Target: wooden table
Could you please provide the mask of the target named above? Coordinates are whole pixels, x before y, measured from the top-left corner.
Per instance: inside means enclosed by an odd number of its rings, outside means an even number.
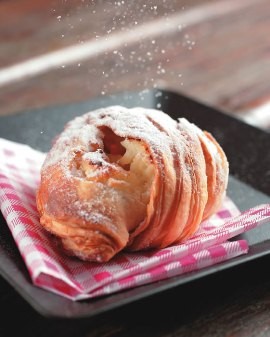
[[[124,91],[136,91],[159,87],[182,93],[204,102],[266,130],[270,130],[270,80],[270,0],[244,0],[210,1],[198,0],[190,2],[182,0],[161,1],[93,1],[15,0],[0,3],[0,115],[14,114],[38,108],[87,100],[97,96],[108,95]],[[64,336],[196,336],[270,336],[270,280],[265,266],[270,258],[265,258],[247,268],[242,267],[225,274],[187,285],[183,288],[162,294],[87,320],[73,321],[50,321],[38,315],[4,280],[0,278],[1,317],[0,336]]]
[[[245,119],[262,128],[270,128],[269,110],[260,108],[270,100],[270,37],[269,33],[270,19],[270,4],[268,0],[191,1],[173,0],[165,2],[161,0],[148,3],[141,1],[110,2],[106,4],[76,0],[56,2],[52,0],[46,1],[17,0],[12,2],[1,2],[0,7],[0,103],[0,115],[19,112],[40,107],[84,100],[100,95],[106,95],[125,90],[141,90],[154,87],[168,88],[188,95]]]

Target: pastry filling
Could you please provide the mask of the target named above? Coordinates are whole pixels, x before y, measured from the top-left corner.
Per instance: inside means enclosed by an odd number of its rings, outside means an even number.
[[[81,156],[80,161],[80,167],[86,180],[102,184],[101,192],[103,192],[98,199],[103,206],[104,212],[111,207],[115,207],[119,215],[119,219],[125,219],[126,226],[129,232],[135,228],[145,219],[147,208],[150,198],[155,171],[154,165],[149,151],[140,140],[124,138],[117,135],[107,127],[101,129],[103,136],[103,148],[98,148]],[[106,205],[107,200],[113,200],[114,205]],[[93,194],[92,196],[97,201],[97,196]]]

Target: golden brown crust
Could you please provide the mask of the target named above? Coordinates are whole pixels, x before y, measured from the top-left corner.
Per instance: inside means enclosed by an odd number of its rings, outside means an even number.
[[[228,163],[222,148],[209,133],[203,131],[183,118],[176,122],[167,115],[159,111],[140,108],[128,109],[121,107],[109,107],[86,114],[70,122],[56,141],[45,161],[42,169],[40,186],[36,196],[41,225],[57,237],[65,251],[84,260],[103,262],[110,260],[115,254],[124,249],[134,251],[151,248],[160,248],[189,238],[197,229],[202,220],[215,212],[220,205],[227,187],[228,173]]]

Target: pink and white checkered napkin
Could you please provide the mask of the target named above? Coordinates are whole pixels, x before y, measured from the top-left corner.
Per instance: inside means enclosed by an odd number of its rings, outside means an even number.
[[[185,243],[172,246],[164,249],[140,253],[121,253],[108,263],[98,264],[80,261],[74,258],[67,257],[60,252],[52,239],[51,235],[44,231],[40,225],[35,200],[35,195],[39,180],[40,167],[44,159],[45,155],[27,146],[5,140],[0,138],[0,202],[1,210],[27,267],[33,283],[38,286],[59,294],[73,300],[92,298],[174,276],[213,265],[248,252],[248,245],[245,240],[231,241],[227,240],[254,227],[270,218],[270,205],[260,205],[240,215],[238,210],[230,199],[226,198],[220,211],[203,223],[196,235]]]

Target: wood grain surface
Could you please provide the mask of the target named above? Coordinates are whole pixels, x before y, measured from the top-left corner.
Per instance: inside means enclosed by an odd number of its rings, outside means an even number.
[[[5,1],[0,3],[0,91],[1,115],[15,113],[46,106],[85,100],[101,95],[108,95],[122,91],[143,90],[154,87],[162,87],[186,94],[235,115],[263,128],[269,128],[269,110],[257,112],[257,108],[270,101],[270,37],[268,33],[270,26],[270,4],[269,0],[183,1],[118,1],[40,1],[21,0],[11,2]]]

